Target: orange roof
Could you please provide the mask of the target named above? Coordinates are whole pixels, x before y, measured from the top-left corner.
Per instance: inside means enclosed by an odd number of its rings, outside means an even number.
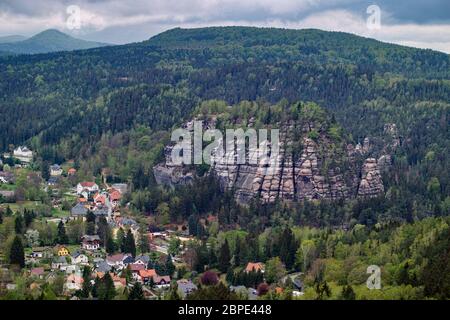
[[[111,189],[113,190],[109,192],[111,201],[116,201],[121,199],[121,195],[120,192],[114,189]]]
[[[262,271],[263,269],[263,264],[260,262],[252,263],[254,262],[249,262],[246,267],[245,271],[247,272],[256,271]]]
[[[283,292],[283,288],[279,287],[277,287],[276,286],[275,291],[277,294],[281,294]]]
[[[96,193],[94,196],[94,200],[97,202],[99,202],[103,204],[105,204],[106,200],[105,196],[103,195],[98,194],[100,193]]]
[[[76,173],[77,170],[74,168],[70,168],[68,171],[69,174],[73,174]]]
[[[151,269],[147,270],[145,269],[143,270],[139,270],[139,275],[144,278],[155,277],[157,276],[155,269]]]

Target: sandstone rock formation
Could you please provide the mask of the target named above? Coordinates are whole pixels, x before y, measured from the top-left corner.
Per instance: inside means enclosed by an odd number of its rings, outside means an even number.
[[[213,163],[210,170],[215,174],[223,189],[234,189],[236,200],[244,205],[254,198],[258,198],[262,201],[268,203],[281,199],[287,201],[326,199],[331,200],[378,196],[384,192],[383,184],[380,170],[388,167],[391,162],[391,157],[387,154],[382,155],[378,160],[372,157],[365,159],[365,155],[370,152],[370,142],[368,138],[364,139],[363,145],[355,146],[348,144],[340,149],[331,151],[327,143],[327,138],[313,140],[306,134],[315,128],[312,124],[302,128],[298,128],[302,134],[300,140],[302,148],[300,154],[295,157],[292,151],[292,145],[294,141],[293,132],[295,128],[295,123],[287,123],[281,127],[279,155],[276,159],[279,165],[269,170],[268,161],[260,161],[255,164],[250,163],[240,164],[236,163],[234,154],[225,154],[225,158],[229,161],[218,161],[213,157]],[[154,167],[155,178],[158,183],[167,185],[186,184],[193,180],[194,174],[192,168],[172,165],[169,158],[171,150],[170,145],[166,150],[166,163],[160,164]],[[203,122],[203,128],[214,128],[214,121]],[[247,150],[247,158],[255,154],[257,150]],[[184,126],[192,131],[192,122]],[[268,155],[271,151],[269,144]]]

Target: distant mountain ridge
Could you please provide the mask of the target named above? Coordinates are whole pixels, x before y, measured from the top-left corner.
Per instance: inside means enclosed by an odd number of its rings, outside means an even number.
[[[99,47],[108,46],[109,44],[78,39],[54,29],[50,29],[39,33],[32,37],[21,41],[17,36],[7,37],[0,38],[0,52],[5,52],[15,54],[31,54],[46,53],[62,51],[69,51],[87,49]]]
[[[19,35],[12,35],[8,36],[4,36],[0,37],[0,43],[12,43],[20,41],[23,41],[27,39],[27,37]]]

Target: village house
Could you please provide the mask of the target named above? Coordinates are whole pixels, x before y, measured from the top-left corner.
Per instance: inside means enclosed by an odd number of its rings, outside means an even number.
[[[56,256],[52,262],[51,267],[54,270],[58,270],[65,271],[69,265],[67,261],[65,256],[58,256],[57,258]]]
[[[196,290],[197,290],[197,286],[190,280],[186,279],[181,279],[177,281],[178,291],[178,292],[183,299],[192,292]]]
[[[74,168],[70,168],[68,171],[68,175],[70,176],[74,176],[76,174],[77,170]]]
[[[61,176],[63,171],[61,167],[59,166],[61,165],[55,164],[50,166],[50,175],[53,176]]]
[[[98,185],[94,182],[79,182],[77,186],[77,195],[83,195],[87,200],[89,197],[89,196],[93,195],[99,191],[99,189]]]
[[[31,162],[33,158],[33,152],[25,146],[20,146],[13,151],[13,157],[14,157],[18,159],[22,162],[27,164]]]
[[[81,273],[81,269],[79,265],[71,264],[69,264],[65,269],[66,274],[68,274]]]
[[[88,265],[89,261],[88,256],[84,254],[77,251],[72,256],[72,263],[79,265]]]
[[[136,264],[140,264],[146,267],[148,264],[150,259],[149,258],[147,255],[139,255],[141,256],[136,256],[135,259],[134,263]]]
[[[48,258],[54,255],[52,254],[51,250],[51,247],[35,247],[32,249],[31,256],[32,258],[37,259]]]
[[[128,188],[127,184],[125,183],[114,183],[116,184],[112,184],[111,188],[120,192],[122,195],[126,193]]]
[[[153,269],[141,269],[143,270],[139,270],[139,276],[137,281],[141,282],[144,284],[149,284],[152,278],[153,280],[157,275],[155,270]]]
[[[66,256],[70,254],[70,253],[67,247],[66,247],[62,245],[56,245],[54,249],[57,255],[60,256]]]
[[[0,183],[9,184],[9,183],[13,183],[15,179],[14,174],[10,172],[6,171],[0,171]]]
[[[122,197],[121,193],[117,190],[116,189],[113,189],[109,190],[109,199],[111,203],[114,208],[118,206]]]
[[[171,280],[170,276],[160,276],[156,275],[153,279],[155,286],[160,289],[169,287],[170,286],[170,282]]]
[[[129,264],[127,268],[130,270],[133,280],[137,281],[141,280],[140,279],[139,271],[146,269],[146,266],[140,264],[132,263],[134,264]]]
[[[83,218],[87,215],[88,211],[88,210],[82,202],[78,203],[71,209],[71,217],[74,218]]]
[[[107,255],[106,260],[107,264],[116,269],[120,270],[127,266],[128,264],[132,263],[134,259],[131,256],[131,255],[119,253],[120,254],[111,255]]]
[[[81,275],[79,274],[77,274],[73,273],[75,274],[70,274],[67,278],[65,285],[65,286],[68,291],[72,291],[81,290],[84,281]]]
[[[93,197],[93,198],[95,205],[100,206],[104,206],[106,203],[106,196],[97,192]]]
[[[257,263],[251,262],[249,262],[246,267],[245,270],[246,273],[253,272],[251,271],[256,272],[261,271],[259,272],[264,273],[264,264],[260,262],[255,262]]]
[[[106,261],[101,261],[96,264],[96,272],[99,272],[103,273],[110,272],[112,268]]]
[[[94,251],[99,249],[100,247],[100,239],[98,235],[84,235],[82,238],[82,248],[89,251]]]
[[[33,277],[40,278],[38,279],[43,279],[44,277],[45,272],[43,267],[38,267],[30,270],[30,275]]]
[[[5,198],[10,199],[14,198],[15,196],[15,191],[13,190],[0,190],[0,195]]]

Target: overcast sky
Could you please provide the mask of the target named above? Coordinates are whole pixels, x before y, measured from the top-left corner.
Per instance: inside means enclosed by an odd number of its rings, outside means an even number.
[[[380,0],[376,1],[356,0],[132,0],[0,0],[0,36],[11,35],[22,35],[29,36],[49,28],[55,28],[79,38],[119,44],[145,40],[158,33],[174,27],[192,27],[236,25],[294,28],[317,28],[325,30],[345,31],[389,42],[424,48],[430,48],[450,53],[450,0]],[[67,23],[68,19],[67,8],[72,5],[80,7],[80,29],[69,30]],[[369,16],[366,9],[371,5],[376,5],[381,9],[379,29],[368,28],[366,23]]]

